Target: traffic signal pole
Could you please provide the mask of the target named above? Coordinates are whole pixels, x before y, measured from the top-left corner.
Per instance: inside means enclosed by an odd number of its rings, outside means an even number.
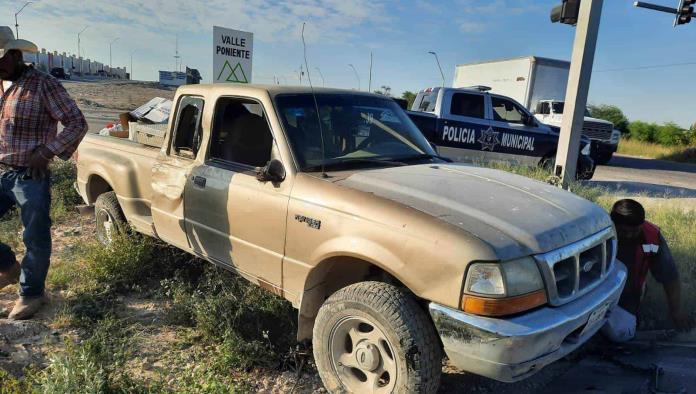
[[[580,143],[588,94],[601,15],[603,0],[584,0],[580,3],[566,94],[564,111],[554,173],[561,178],[563,188],[567,189],[570,183],[575,180]]]

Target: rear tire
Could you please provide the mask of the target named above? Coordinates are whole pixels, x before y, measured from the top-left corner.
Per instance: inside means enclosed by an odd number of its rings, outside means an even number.
[[[96,236],[101,243],[108,246],[113,242],[114,236],[124,233],[127,228],[126,218],[121,209],[117,198],[115,192],[112,191],[99,195],[95,203]]]
[[[314,326],[313,337],[314,356],[318,371],[327,390],[332,393],[354,392],[359,393],[435,393],[439,385],[442,363],[442,349],[433,325],[425,313],[408,293],[394,286],[379,282],[361,282],[341,289],[328,298],[320,309]]]

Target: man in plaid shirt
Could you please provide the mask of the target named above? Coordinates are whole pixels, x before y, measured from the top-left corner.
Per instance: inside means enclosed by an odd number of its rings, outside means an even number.
[[[69,159],[86,133],[87,125],[83,115],[61,84],[54,78],[24,64],[22,49],[31,51],[35,46],[27,41],[10,39],[0,44],[0,217],[15,206],[19,207],[24,228],[23,237],[26,253],[20,265],[10,247],[0,242],[0,288],[20,282],[20,297],[9,316],[10,319],[28,319],[39,310],[45,301],[44,284],[49,266],[51,251],[50,187],[48,165],[55,155],[65,160]],[[63,123],[64,129],[57,133],[57,121]]]

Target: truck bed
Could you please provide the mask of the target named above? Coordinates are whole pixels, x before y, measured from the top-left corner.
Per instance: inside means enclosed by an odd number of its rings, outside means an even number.
[[[100,194],[110,190],[116,191],[119,202],[126,216],[134,227],[143,232],[152,233],[151,202],[152,190],[151,181],[152,169],[160,152],[160,148],[145,145],[131,140],[93,134],[88,134],[78,148],[77,163],[78,168],[77,187],[80,194],[85,202],[90,205],[94,204]]]

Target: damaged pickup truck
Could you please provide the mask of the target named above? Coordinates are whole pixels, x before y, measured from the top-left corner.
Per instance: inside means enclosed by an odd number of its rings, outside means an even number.
[[[626,268],[615,259],[616,239],[610,218],[600,207],[560,189],[513,174],[442,160],[402,109],[387,97],[353,91],[248,85],[194,85],[179,88],[163,147],[155,148],[106,136],[88,135],[78,150],[78,190],[85,202],[95,207],[98,238],[107,243],[128,224],[138,232],[152,236],[239,274],[258,285],[288,299],[298,310],[298,339],[312,339],[315,361],[326,388],[332,392],[435,392],[439,384],[443,354],[459,369],[507,382],[523,379],[577,348],[597,332],[618,300],[626,278]]]

